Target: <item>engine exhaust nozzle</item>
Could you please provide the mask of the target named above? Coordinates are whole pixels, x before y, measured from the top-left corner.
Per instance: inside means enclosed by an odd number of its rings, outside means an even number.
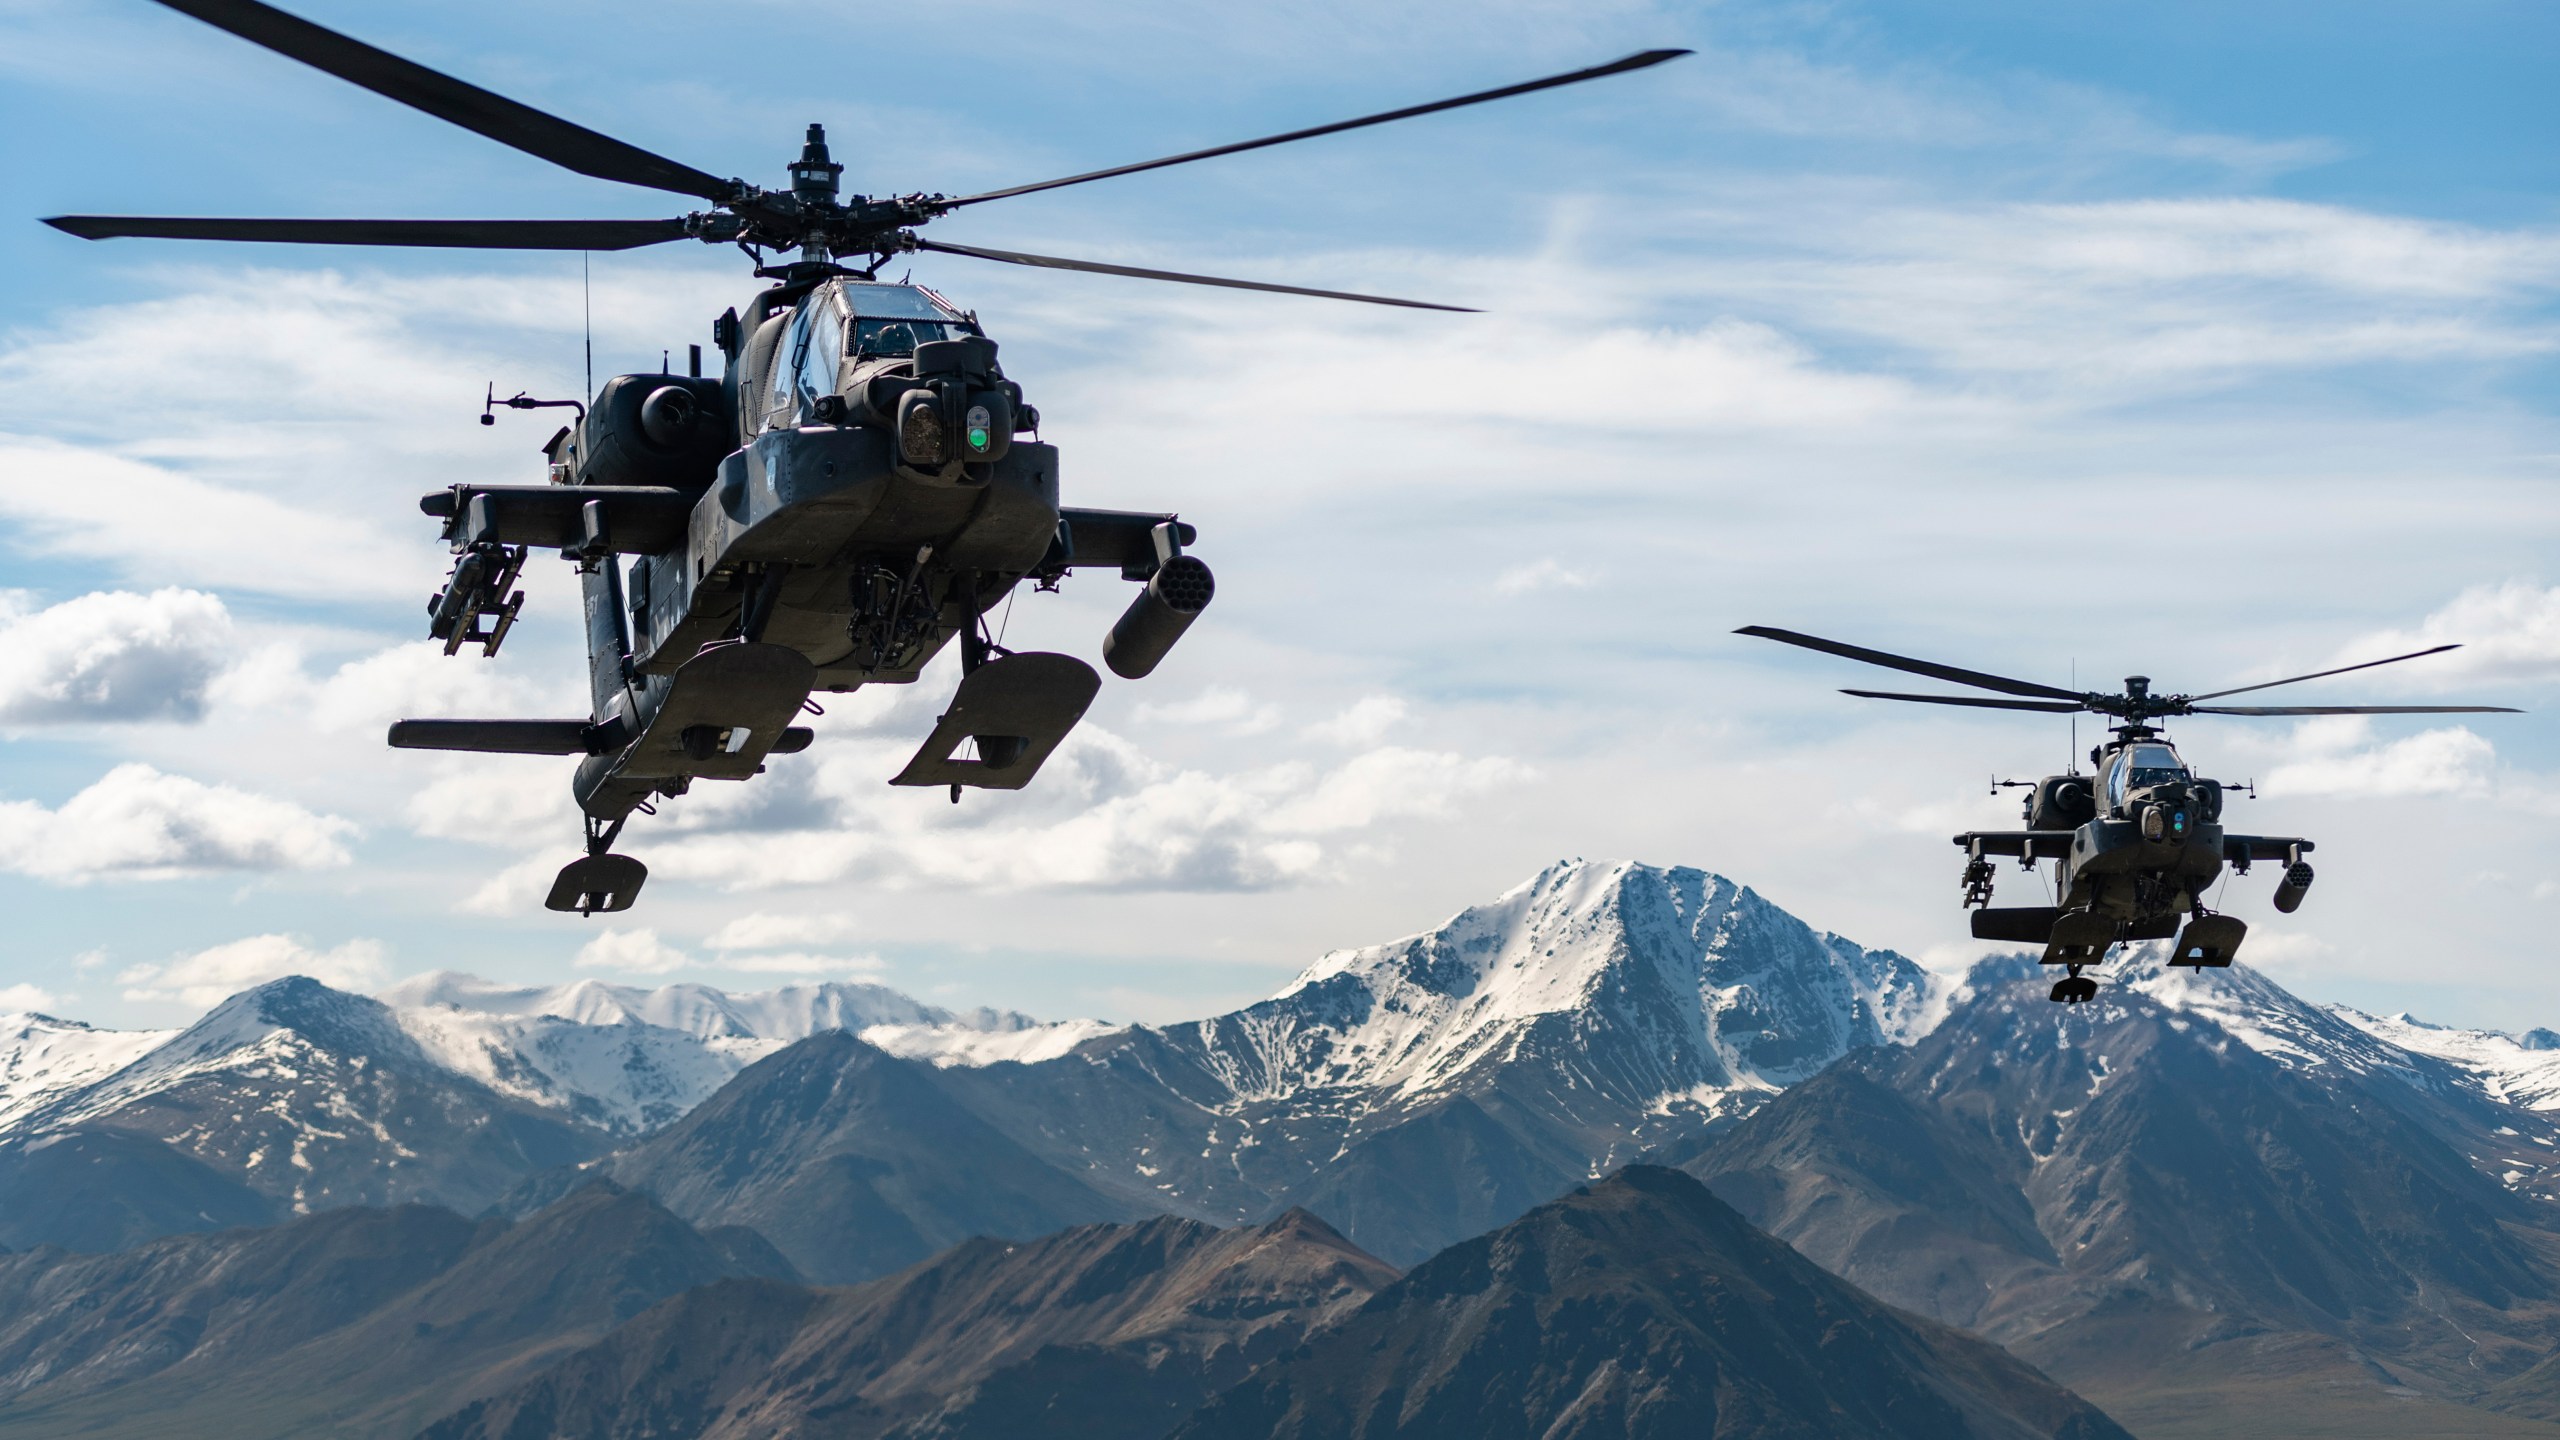
[[[1149,676],[1214,595],[1214,580],[1208,565],[1193,556],[1177,555],[1165,560],[1113,627],[1102,649],[1107,666],[1125,680]]]

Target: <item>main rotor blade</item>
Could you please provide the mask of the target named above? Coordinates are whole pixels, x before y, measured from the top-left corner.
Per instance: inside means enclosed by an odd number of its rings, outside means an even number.
[[[1943,696],[1871,691],[1859,689],[1843,689],[1841,693],[1859,697],[1982,708],[1993,708],[2058,713],[2067,713],[2085,710],[2085,706],[2077,702],[2068,703],[2045,701]]]
[[[2466,706],[2216,706],[2199,705],[2191,707],[2191,713],[2243,716],[2308,716],[2331,715],[2525,713],[2512,707]]]
[[[1369,116],[1126,165],[969,196],[943,203],[957,207],[1069,186],[1258,149],[1573,84],[1643,69],[1692,52],[1685,49],[1659,49],[1636,53],[1604,65]]]
[[[1738,628],[1734,633],[1775,640],[1876,665],[2009,694],[2071,701],[2074,708],[2080,708],[2083,696],[2059,688],[1929,662],[1771,627],[1749,626]]]
[[[728,197],[733,183],[476,87],[255,0],[157,0],[161,4],[396,101],[574,171],[599,178],[720,201]]]
[[[918,249],[1033,267],[1086,272],[1217,287],[1299,295],[1392,306],[1461,313],[1482,313],[1474,309],[1430,302],[1140,268],[1016,252],[987,249],[919,239],[915,243]]]
[[[2461,648],[2459,644],[2449,643],[2424,650],[2319,672],[2189,697],[2196,700],[2211,699],[2294,683],[2413,659]]]
[[[500,220],[258,219],[92,216],[62,216],[45,219],[47,225],[84,239],[149,238],[336,245],[603,251],[623,250],[687,238],[684,220]]]

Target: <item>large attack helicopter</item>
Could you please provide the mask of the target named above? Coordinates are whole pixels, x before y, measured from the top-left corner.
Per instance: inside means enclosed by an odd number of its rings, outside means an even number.
[[[1659,49],[1560,75],[1272,136],[972,195],[839,195],[842,170],[815,124],[783,190],[720,177],[565,121],[253,0],[159,0],[171,9],[577,173],[708,200],[712,208],[665,220],[402,220],[56,217],[45,222],[74,236],[607,252],[687,239],[741,246],[771,286],[712,327],[724,371],[704,378],[696,346],[686,373],[616,375],[585,404],[518,397],[484,407],[574,406],[579,419],[547,444],[548,485],[457,484],[423,499],[457,557],[448,583],[429,603],[433,638],[494,656],[520,612],[517,581],[531,549],[558,549],[581,573],[593,709],[584,720],[401,720],[389,732],[393,747],[582,757],[572,787],[585,817],[586,854],[560,871],[545,904],[586,914],[629,908],[647,869],[610,847],[631,815],[701,779],[745,780],[813,739],[796,720],[816,692],[911,681],[955,637],[964,679],[897,785],[1018,789],[1029,782],[1099,692],[1099,676],[1070,655],[1007,652],[988,635],[985,616],[1024,579],[1050,590],[1074,567],[1110,567],[1143,587],[1104,641],[1105,662],[1124,679],[1146,677],[1213,597],[1214,580],[1177,515],[1062,508],[1057,453],[977,318],[926,287],[878,280],[888,259],[920,251],[1037,267],[1434,310],[1465,307],[948,244],[919,237],[915,228],[963,207],[1350,130],[1640,70],[1689,52]],[[761,251],[797,247],[797,260],[768,267]]]
[[[2082,974],[2118,942],[2175,939],[2168,963],[2200,968],[2229,966],[2246,934],[2245,921],[2209,910],[2203,899],[2226,864],[2242,875],[2257,861],[2282,861],[2285,869],[2272,900],[2279,913],[2295,912],[2314,881],[2307,838],[2230,834],[2221,825],[2226,785],[2196,775],[2152,721],[2188,715],[2276,716],[2520,713],[2507,706],[2235,706],[2200,703],[2459,649],[2451,644],[2358,664],[2196,695],[2153,693],[2148,676],[2130,676],[2122,693],[2080,692],[1920,660],[1781,629],[1748,625],[1737,632],[2014,697],[2010,698],[1911,694],[1852,689],[1842,692],[1863,698],[2063,714],[2086,712],[2113,717],[2110,739],[2089,751],[2093,772],[1995,783],[2025,789],[2024,830],[1966,832],[1952,838],[1967,854],[1961,883],[1975,938],[2043,945],[2042,964],[2066,967],[2050,994],[2055,1002],[2080,1003],[2095,998],[2097,982]],[[2023,870],[2054,861],[2054,906],[1991,908],[1995,856],[2016,858]]]

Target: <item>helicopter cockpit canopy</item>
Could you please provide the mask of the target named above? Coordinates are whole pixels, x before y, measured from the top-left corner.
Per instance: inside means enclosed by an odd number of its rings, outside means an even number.
[[[919,343],[963,338],[971,332],[956,322],[881,318],[856,319],[852,351],[856,356],[872,358],[894,358],[911,357]]]
[[[851,352],[857,356],[887,358],[911,356],[919,343],[958,339],[977,332],[960,313],[921,286],[847,282],[839,291],[854,316]]]
[[[2118,753],[2108,771],[2107,792],[2110,807],[2120,812],[2129,794],[2158,784],[2191,779],[2191,773],[2173,749],[2163,742],[2136,742]]]
[[[819,288],[792,313],[779,342],[766,409],[770,424],[790,424],[816,398],[837,392],[840,362],[848,356],[879,359],[912,357],[918,343],[959,339],[979,331],[961,312],[920,286],[845,281]]]

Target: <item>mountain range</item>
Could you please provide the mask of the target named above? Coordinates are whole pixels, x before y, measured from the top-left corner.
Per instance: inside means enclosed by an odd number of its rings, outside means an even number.
[[[1486,1378],[1544,1375],[1504,1401],[1578,1434],[1636,1433],[1638,1414],[1699,1413],[1700,1396],[1620,1367],[1603,1380],[1561,1316],[1663,1337],[1680,1376],[1780,1367],[1823,1394],[1844,1391],[1816,1352],[1742,1359],[1694,1307],[1747,1294],[1758,1315],[1825,1316],[1919,1372],[2009,1383],[1932,1338],[1941,1326],[1981,1334],[2107,1410],[1947,1398],[1984,1435],[2123,1423],[2145,1437],[2271,1433],[2314,1416],[2332,1434],[2560,1435],[2560,1060],[2547,1031],[2509,1037],[2306,1003],[2247,967],[2190,975],[2135,955],[2090,1007],[2052,1007],[2025,962],[1988,962],[1959,978],[1814,930],[1737,883],[1700,871],[1569,861],[1421,936],[1326,956],[1270,1001],[1186,1025],[1122,1026],[934,1009],[875,986],[814,986],[740,996],[696,986],[513,988],[438,974],[368,999],[289,979],[240,994],[181,1033],[121,1034],[30,1016],[0,1026],[0,1244],[41,1249],[60,1293],[110,1283],[86,1265],[305,1230],[355,1210],[525,1231],[608,1195],[649,1207],[729,1269],[683,1263],[625,1314],[561,1324],[461,1378],[486,1405],[438,1423],[459,1436],[585,1415],[569,1433],[622,1434],[594,1397],[663,1343],[697,1356],[712,1332],[737,1339],[708,1418],[742,1433],[792,1411],[773,1369],[863,1333],[847,1298],[1078,1235],[1097,1256],[1147,1233],[1169,1269],[1125,1268],[1129,1305],[1267,1229],[1366,1275],[1358,1305],[1290,1291],[1287,1353],[1236,1337],[1172,1344],[1151,1330],[1044,1329],[1027,1366],[852,1381],[839,1400],[879,1434],[1000,1434],[1031,1400],[1138,1363],[1161,1404],[1133,1434],[1267,1421],[1316,1435],[1348,1415],[1384,1434],[1460,1433],[1464,1415],[1414,1400],[1423,1357],[1379,1338],[1413,1326]],[[1701,1256],[1712,1287],[1634,1292],[1645,1268],[1599,1214],[1642,1193],[1642,1233]],[[1755,1225],[1854,1288],[1816,1304],[1734,1246]],[[0,1420],[161,1392],[124,1380],[0,1400]],[[1789,1413],[1786,1387],[1745,1403],[1731,1382],[1715,1414]],[[1525,1246],[1531,1216],[1544,1282],[1478,1240]],[[1707,1210],[1672,1175],[1630,1162],[1676,1165],[1722,1198]],[[375,1396],[368,1424],[434,1418]],[[1551,1393],[1570,1377],[1597,1387],[1585,1412]]]
[[[1844,1440],[2127,1440],[2103,1414],[1989,1344],[1878,1304],[1752,1227],[1691,1178],[1634,1166],[1398,1275],[1302,1211],[1226,1231],[1174,1218],[1078,1229],[1022,1246],[979,1240],[894,1277],[839,1291],[746,1282],[707,1287],[666,1303],[517,1388],[460,1410],[421,1440],[682,1435],[712,1440],[827,1435],[851,1440],[1043,1436],[1098,1440],[1305,1440],[1354,1435],[1405,1440],[1726,1436]]]

